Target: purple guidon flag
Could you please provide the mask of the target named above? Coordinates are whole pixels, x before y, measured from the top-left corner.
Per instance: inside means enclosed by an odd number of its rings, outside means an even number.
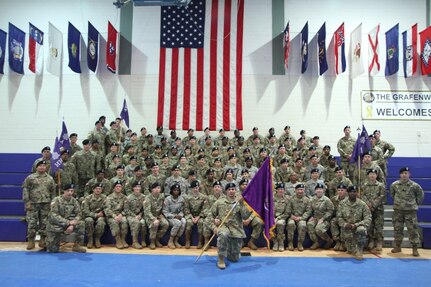
[[[271,162],[269,156],[264,162],[256,174],[252,179],[242,194],[246,206],[250,210],[264,222],[264,236],[267,242],[268,249],[270,244],[270,239],[274,236],[273,232],[275,228],[274,208],[272,184]]]

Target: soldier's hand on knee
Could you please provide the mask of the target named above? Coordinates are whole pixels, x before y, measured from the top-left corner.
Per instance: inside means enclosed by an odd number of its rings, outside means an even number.
[[[70,234],[73,232],[74,228],[74,226],[73,225],[69,225],[65,231],[65,233]]]
[[[153,225],[156,227],[158,227],[160,223],[160,220],[156,219],[153,221]]]

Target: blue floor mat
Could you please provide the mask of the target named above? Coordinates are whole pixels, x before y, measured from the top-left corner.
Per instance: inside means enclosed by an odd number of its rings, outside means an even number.
[[[430,286],[431,260],[389,259],[366,259],[359,261],[349,258],[309,258],[287,257],[242,257],[238,263],[227,262],[227,267],[224,271],[216,268],[217,257],[213,256],[204,256],[194,265],[195,256],[179,256],[122,254],[66,253],[50,254],[42,252],[23,252],[8,251],[0,253],[0,286],[5,287],[57,287],[104,286],[121,287],[154,286],[307,286]]]

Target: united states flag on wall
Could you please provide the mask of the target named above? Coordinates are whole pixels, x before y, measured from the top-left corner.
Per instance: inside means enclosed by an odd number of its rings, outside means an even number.
[[[208,126],[212,131],[222,128],[226,130],[242,129],[242,69],[243,35],[244,0],[193,0],[187,7],[167,6],[161,8],[161,24],[160,47],[158,113],[157,125],[170,129],[183,130],[193,129],[200,130]]]

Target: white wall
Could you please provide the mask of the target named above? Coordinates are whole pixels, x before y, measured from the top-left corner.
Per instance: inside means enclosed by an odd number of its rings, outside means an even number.
[[[402,62],[398,76],[384,77],[384,32],[400,22],[400,33],[417,22],[419,32],[426,27],[426,0],[396,1],[377,1],[367,0],[354,2],[338,0],[324,1],[315,0],[301,1],[285,0],[285,21],[290,20],[293,39],[289,67],[286,76],[272,76],[272,61],[271,0],[245,0],[245,7],[243,90],[244,120],[244,135],[250,134],[253,126],[258,126],[264,135],[271,126],[279,135],[286,124],[292,125],[293,134],[298,135],[300,129],[306,129],[309,136],[320,135],[321,143],[331,145],[336,155],[336,141],[343,135],[342,130],[345,125],[351,125],[353,130],[361,124],[360,91],[365,90],[429,90],[431,81],[428,77],[417,76],[406,81],[402,74]],[[34,76],[27,68],[23,77],[9,71],[5,62],[5,75],[0,76],[0,118],[3,137],[0,143],[0,152],[39,152],[42,146],[53,145],[55,136],[60,132],[62,117],[66,122],[70,132],[77,132],[82,140],[102,113],[110,120],[119,114],[124,96],[128,102],[132,129],[137,130],[144,125],[150,132],[155,133],[157,105],[159,32],[160,26],[159,7],[135,7],[133,21],[133,50],[132,76],[111,75],[104,67],[102,57],[97,74],[84,70],[81,75],[73,73],[67,66],[67,50],[64,56],[63,76],[58,78],[46,72],[41,76]],[[332,34],[344,20],[347,41],[346,52],[349,51],[350,32],[363,22],[363,47],[367,42],[366,34],[381,22],[380,45],[381,73],[370,80],[366,73],[351,81],[348,72],[335,77],[333,63],[329,62],[329,70],[322,78],[317,75],[317,58],[310,61],[308,71],[301,76],[297,35],[307,20],[309,25],[309,41],[313,41],[318,29],[326,20],[327,46],[333,50]],[[46,0],[19,0],[11,2],[0,1],[0,29],[7,31],[9,21],[27,33],[29,21],[47,33],[49,20],[64,33],[64,46],[67,42],[67,21],[72,22],[82,33],[84,41],[87,41],[87,20],[91,21],[106,40],[108,19],[119,30],[119,12],[112,4],[113,0],[50,1]],[[427,148],[431,140],[431,126],[429,121],[365,121],[368,132],[381,128],[383,137],[397,147],[395,156],[431,156],[431,150]],[[45,45],[45,61],[49,54]],[[87,66],[84,58],[81,67]],[[24,66],[28,66],[28,54]]]

